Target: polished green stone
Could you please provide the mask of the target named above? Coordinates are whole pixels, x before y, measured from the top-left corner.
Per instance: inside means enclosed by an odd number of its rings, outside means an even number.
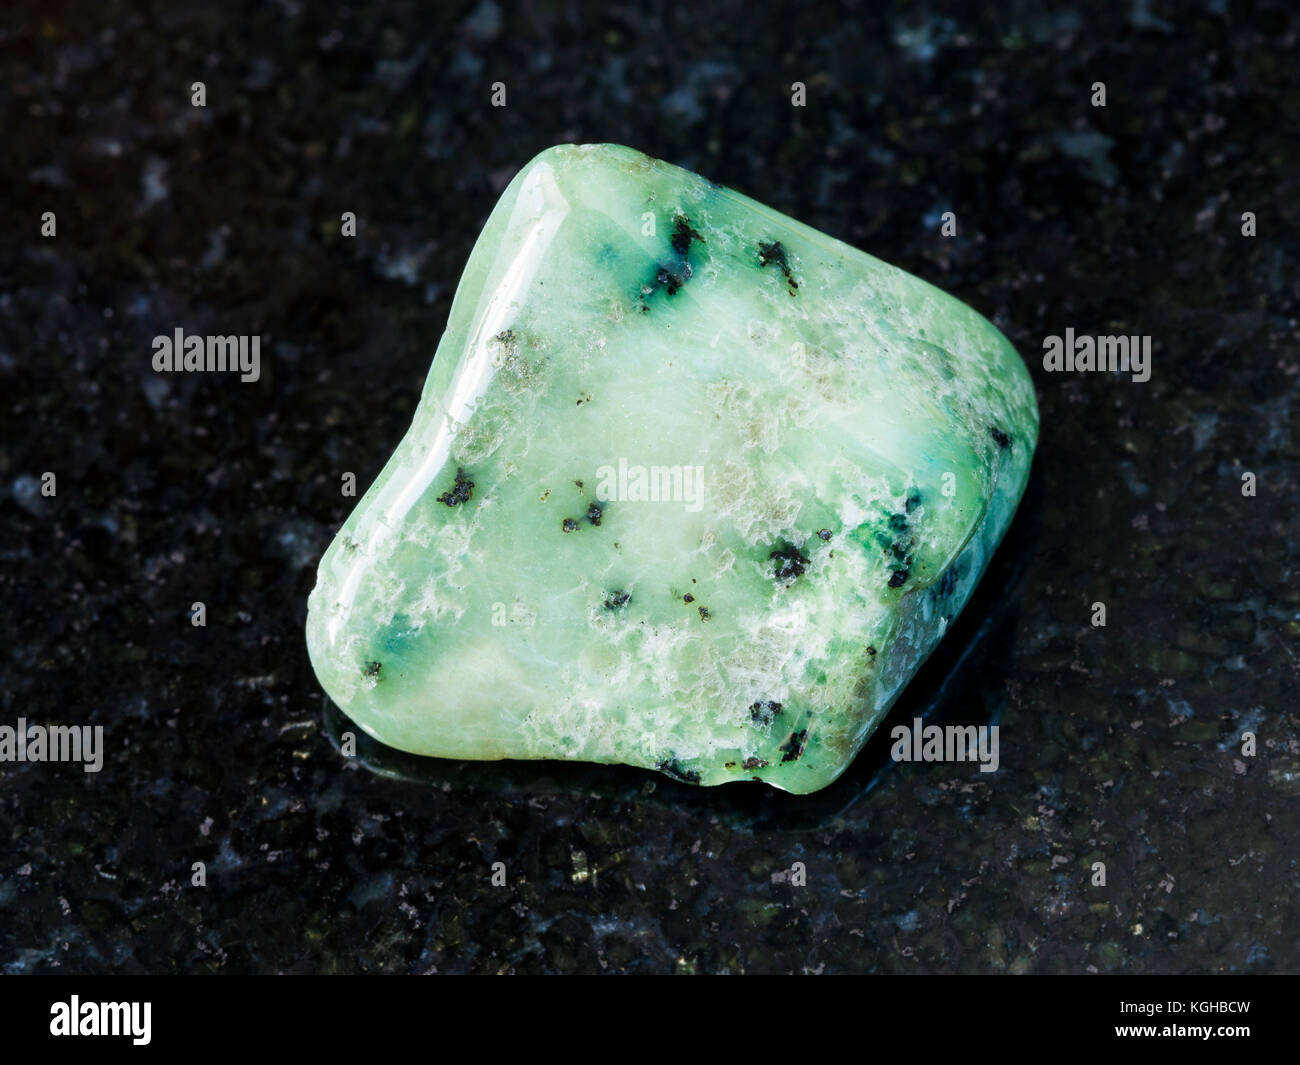
[[[1021,359],[1000,332],[974,311],[928,284],[709,180],[622,147],[564,145],[542,152],[508,186],[472,252],[409,431],[324,555],[309,603],[308,648],[321,685],[358,726],[382,742],[410,752],[461,759],[553,758],[636,765],[702,784],[757,779],[800,794],[826,786],[845,769],[970,596],[1024,491],[1039,425],[1033,387]]]

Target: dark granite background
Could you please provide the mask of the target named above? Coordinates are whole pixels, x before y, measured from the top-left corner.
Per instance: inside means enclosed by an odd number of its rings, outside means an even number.
[[[3,246],[0,250],[0,636],[4,650],[0,721],[105,725],[108,761],[97,776],[72,765],[0,764],[0,967],[5,971],[1271,972],[1300,970],[1300,579],[1300,272],[1300,18],[1293,3],[1005,5],[810,4],[782,12],[758,5],[413,3],[43,3],[7,4],[0,28]],[[1001,725],[1001,767],[889,763],[886,727],[833,789],[802,800],[758,787],[700,790],[627,768],[419,761],[368,745],[349,763],[304,652],[303,622],[316,561],[354,502],[339,495],[343,470],[368,485],[406,429],[470,247],[504,184],[534,153],[555,142],[616,140],[703,173],[942,286],[995,320],[1031,363],[1043,421],[1036,480],[981,593],[895,713]],[[264,336],[262,381],[152,373],[151,338],[176,329]],[[1065,331],[1153,335],[1152,380],[1042,372],[1042,337]],[[341,212],[359,215],[358,237],[339,237]],[[489,107],[491,82],[507,83],[508,107]],[[940,237],[939,214],[952,209],[960,236]],[[804,888],[781,878],[795,860],[808,868]],[[207,602],[207,628],[189,625],[192,601]],[[1108,107],[1089,106],[1092,82],[1107,83]],[[57,212],[57,238],[40,238],[44,210]],[[1092,602],[1108,604],[1108,627],[1089,625]],[[207,109],[190,106],[193,81],[207,83]],[[791,82],[807,83],[807,107],[790,106]],[[38,494],[43,471],[57,473],[57,497]],[[1244,730],[1260,737],[1255,758],[1239,755]],[[1258,237],[1241,236],[1241,212],[1257,214]],[[190,863],[202,860],[209,882],[190,887]],[[1242,472],[1258,476],[1258,496],[1242,497]],[[1090,886],[1094,861],[1106,862],[1107,886]],[[495,861],[506,863],[508,886],[489,885]]]

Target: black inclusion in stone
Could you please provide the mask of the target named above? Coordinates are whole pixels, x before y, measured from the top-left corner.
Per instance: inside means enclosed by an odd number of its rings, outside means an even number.
[[[669,263],[657,263],[653,282],[641,286],[640,308],[643,313],[649,313],[648,299],[661,289],[670,298],[680,291],[694,273],[688,255],[693,240],[703,241],[702,236],[691,227],[689,220],[685,215],[678,215],[675,219],[670,244],[675,260]]]
[[[777,580],[788,584],[805,573],[810,560],[792,545],[786,544],[770,553],[769,559],[774,561],[774,576]]]
[[[951,595],[957,585],[960,576],[958,563],[954,563],[948,567],[931,588],[931,596],[935,599],[944,599]]]
[[[689,263],[684,263],[681,269],[677,270],[661,264],[657,268],[653,282],[642,286],[640,300],[640,308],[643,313],[648,313],[649,309],[648,299],[661,289],[670,297],[674,296],[684,285],[691,275],[691,268]]]
[[[586,516],[587,521],[594,526],[600,526],[603,511],[599,505],[593,502],[589,507]]]
[[[1009,447],[1011,443],[1011,438],[1005,433],[995,426],[990,426],[990,433],[993,439],[1000,449],[1005,449]]]
[[[690,275],[689,264],[682,272],[676,272],[668,267],[660,266],[656,275],[656,286],[664,288],[668,296],[672,296],[684,286],[686,280]]]
[[[787,253],[780,241],[760,242],[758,247],[759,253],[760,266],[764,267],[774,263],[778,266],[787,282],[790,294],[794,296],[799,284],[794,280],[789,264]]]
[[[660,771],[676,780],[687,783],[698,784],[700,780],[699,772],[684,770],[674,757],[661,762],[656,766]]]
[[[785,251],[782,244],[778,241],[773,242],[759,242],[759,251],[760,265],[766,266],[775,261],[783,270],[788,269],[788,264]]]
[[[892,556],[891,568],[892,572],[888,582],[890,588],[899,588],[904,584],[915,561],[916,533],[905,513],[895,512],[888,515],[885,522],[885,529],[877,538],[887,555]],[[904,510],[913,508],[912,499],[916,496],[909,496],[904,505]]]
[[[565,533],[569,533],[576,532],[579,528],[578,522],[571,518],[565,518],[562,523],[562,531]]]
[[[458,468],[453,488],[438,497],[438,501],[450,507],[454,507],[468,501],[471,497],[474,486],[474,481],[468,479],[462,469]]]
[[[804,751],[807,741],[807,729],[792,733],[786,742],[779,748],[782,752],[782,763],[794,761],[800,757]]]
[[[678,256],[685,257],[689,251],[692,240],[703,240],[701,235],[691,227],[689,220],[686,215],[678,214],[674,221],[674,229],[670,243],[673,250]]]
[[[630,600],[630,594],[619,590],[610,593],[603,603],[604,607],[609,610],[613,610],[618,609],[626,605]]]
[[[770,728],[776,717],[782,713],[782,703],[770,700],[761,700],[754,703],[749,707],[751,719],[756,726],[763,728]]]

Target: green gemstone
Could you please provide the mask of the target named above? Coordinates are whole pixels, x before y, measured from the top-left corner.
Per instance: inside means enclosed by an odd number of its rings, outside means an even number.
[[[702,784],[755,779],[798,794],[823,788],[845,769],[968,599],[1022,497],[1039,423],[1031,378],[1011,345],[984,317],[930,285],[709,180],[622,147],[564,145],[542,152],[508,186],[472,252],[410,430],[324,555],[309,603],[308,646],[320,683],[350,718],[376,739],[409,752],[462,759],[553,758],[636,765]]]

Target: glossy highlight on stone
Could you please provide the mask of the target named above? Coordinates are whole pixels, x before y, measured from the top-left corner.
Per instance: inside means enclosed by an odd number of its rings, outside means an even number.
[[[536,156],[504,191],[470,257],[410,429],[323,557],[309,604],[307,644],[320,684],[354,722],[381,742],[419,754],[465,759],[550,758],[632,764],[700,785],[756,779],[797,794],[821,789],[842,773],[968,599],[1012,517],[1027,480],[1039,425],[1033,386],[1021,359],[1000,332],[973,310],[928,284],[709,180],[617,145],[561,145]]]

